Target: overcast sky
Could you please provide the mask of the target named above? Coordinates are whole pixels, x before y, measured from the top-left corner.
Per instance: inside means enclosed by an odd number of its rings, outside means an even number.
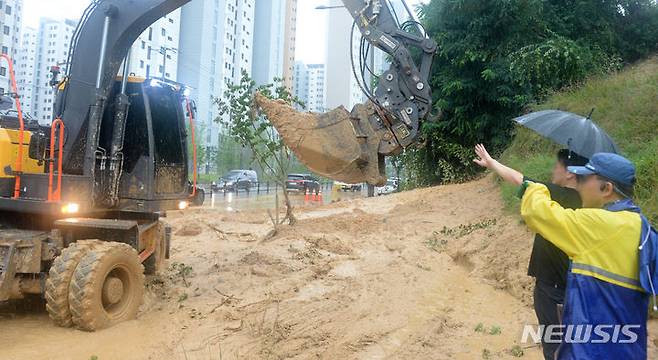
[[[340,0],[298,0],[297,53],[295,58],[306,63],[325,63],[325,57],[326,21],[327,12],[336,10],[315,10],[318,5],[340,5]],[[85,7],[89,4],[89,0],[24,0],[24,14],[25,26],[37,28],[41,17],[50,17],[56,19],[70,18],[75,19],[79,18]],[[424,2],[428,0],[406,0],[412,6],[420,2]],[[401,0],[390,0],[396,2]]]

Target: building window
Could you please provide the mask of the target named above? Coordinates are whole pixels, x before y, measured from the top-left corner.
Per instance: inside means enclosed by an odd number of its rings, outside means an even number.
[[[10,33],[10,27],[8,26],[4,26],[3,31],[5,35],[9,35]]]
[[[0,76],[6,76],[6,68],[4,67],[0,67]],[[4,94],[4,91],[3,92]]]
[[[2,46],[2,54],[8,54],[8,48],[6,46]]]
[[[140,68],[143,69],[145,65],[144,61],[142,60],[140,60]]]
[[[11,15],[12,11],[12,10],[11,6],[7,5],[5,8],[5,11],[7,15]]]
[[[161,33],[163,37],[166,36],[166,31],[163,27],[161,30]]]

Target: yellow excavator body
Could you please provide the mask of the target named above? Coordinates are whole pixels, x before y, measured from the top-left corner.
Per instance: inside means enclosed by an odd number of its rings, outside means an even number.
[[[0,178],[14,178],[10,170],[8,173],[7,169],[15,170],[19,146],[19,130],[0,128]],[[32,133],[28,131],[24,131],[22,162],[22,171],[25,173],[44,173],[44,166],[36,160],[29,158],[29,146]]]

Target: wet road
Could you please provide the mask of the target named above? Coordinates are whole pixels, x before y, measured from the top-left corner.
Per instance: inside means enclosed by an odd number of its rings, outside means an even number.
[[[273,208],[276,200],[276,193],[274,189],[270,189],[270,191],[264,191],[258,192],[253,190],[248,192],[242,190],[238,192],[218,192],[211,194],[206,194],[205,201],[203,207],[212,208],[223,208],[229,211],[254,209]],[[322,192],[322,199],[317,196],[309,195],[308,200],[305,194],[297,193],[290,193],[289,195],[293,206],[297,206],[319,204],[328,204],[334,201],[366,197],[367,193],[365,190],[360,192],[342,192],[334,190],[330,188],[324,188]],[[278,190],[279,201],[283,202],[283,192]]]

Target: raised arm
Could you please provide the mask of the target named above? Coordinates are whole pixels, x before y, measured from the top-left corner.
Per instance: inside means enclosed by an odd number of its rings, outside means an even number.
[[[519,187],[523,183],[524,175],[516,170],[502,164],[490,156],[484,145],[478,144],[475,148],[475,152],[478,158],[473,161],[479,165],[495,172],[496,173],[507,182]]]

